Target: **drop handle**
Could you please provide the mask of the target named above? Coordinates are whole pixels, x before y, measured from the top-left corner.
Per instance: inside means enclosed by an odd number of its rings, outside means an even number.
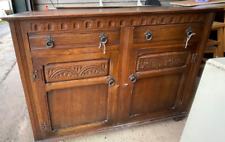
[[[52,48],[54,46],[54,42],[55,40],[50,36],[49,35],[47,39],[45,39],[46,43],[46,47],[48,48]]]
[[[152,37],[152,32],[149,30],[144,33],[146,41],[147,40],[148,41],[152,40],[153,36]]]
[[[132,74],[133,75],[129,76],[130,81],[134,83],[135,83],[137,79],[136,80],[136,75]]]
[[[100,40],[99,49],[103,46],[104,49],[103,50],[104,55],[106,52],[106,44],[108,41],[108,35],[107,35],[104,33],[103,33],[99,36]]]
[[[187,37],[185,45],[185,50],[187,48],[189,41],[190,40],[192,36],[196,35],[196,33],[194,33],[192,28],[190,26],[186,31]]]

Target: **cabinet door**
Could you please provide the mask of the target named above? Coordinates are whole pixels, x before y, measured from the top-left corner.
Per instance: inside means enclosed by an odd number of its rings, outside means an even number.
[[[118,51],[111,51],[104,54],[102,52],[85,54],[77,56],[69,57],[62,56],[57,58],[46,58],[42,61],[41,58],[33,58],[34,70],[38,72],[39,79],[35,81],[35,83],[37,90],[37,94],[39,97],[39,104],[36,106],[41,107],[42,119],[46,128],[42,130],[43,132],[42,137],[47,137],[51,135],[61,135],[75,132],[77,133],[105,127],[112,125],[116,116],[115,109],[116,111],[117,93],[117,69],[116,65],[118,60]]]
[[[129,100],[129,117],[131,120],[140,119],[147,119],[152,118],[163,117],[174,114],[179,111],[179,108],[182,103],[182,96],[184,88],[186,84],[186,80],[191,66],[190,64],[192,52],[187,50],[188,51],[175,51],[158,53],[154,53],[140,54],[140,52],[138,56],[132,56],[136,58],[136,62],[135,71],[129,75],[130,95],[128,92]],[[130,70],[133,70],[132,67],[130,66]]]
[[[130,80],[133,84],[133,88],[132,90],[130,115],[131,117],[159,112],[167,111],[171,111],[175,110],[179,102],[178,103],[179,94],[181,94],[184,83],[184,75],[186,70],[186,66],[188,62],[188,51],[177,51],[179,52],[174,52],[156,53],[144,55],[139,56],[137,60],[136,71],[134,74],[130,75]]]
[[[185,49],[185,29],[183,38],[176,40],[172,40],[160,42],[156,41],[156,42],[147,41],[146,43],[134,43],[128,47],[128,54],[127,67],[123,69],[128,73],[122,79],[122,90],[120,105],[123,106],[123,109],[119,110],[121,115],[122,115],[120,121],[123,123],[147,119],[154,119],[166,117],[175,115],[179,113],[179,109],[182,104],[182,99],[184,92],[183,92],[187,83],[187,79],[190,73],[192,65],[196,51],[198,42],[192,40]],[[134,31],[130,28],[130,32]],[[137,35],[133,35],[134,38]],[[170,44],[174,42],[176,44]]]

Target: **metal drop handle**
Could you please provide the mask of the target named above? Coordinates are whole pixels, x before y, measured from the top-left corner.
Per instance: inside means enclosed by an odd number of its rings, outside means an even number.
[[[191,27],[190,27],[186,30],[187,36],[185,47],[185,50],[187,48],[189,41],[190,40],[192,36],[196,35],[196,33],[193,33],[193,31]]]
[[[103,46],[104,49],[103,50],[104,55],[106,52],[106,44],[108,41],[108,35],[107,35],[104,33],[103,33],[99,36],[100,40],[99,49]]]
[[[149,29],[148,31],[144,33],[145,37],[146,40],[149,41],[154,37],[152,37],[152,33]]]
[[[131,82],[135,83],[137,79],[136,80],[136,75],[132,74],[129,78]]]
[[[52,48],[54,46],[54,42],[55,40],[50,36],[49,35],[47,39],[45,39],[46,43],[46,47],[48,48]]]
[[[110,86],[116,85],[115,84],[115,79],[112,77],[111,76],[108,80],[109,87]]]

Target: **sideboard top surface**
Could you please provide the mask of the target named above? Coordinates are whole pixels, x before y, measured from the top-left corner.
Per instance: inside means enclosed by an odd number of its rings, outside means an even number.
[[[150,7],[146,6],[145,7],[141,7],[121,8],[102,8],[82,9],[63,9],[44,11],[38,11],[26,12],[10,15],[2,18],[2,19],[7,21],[16,20],[24,20],[37,19],[56,18],[80,17],[95,16],[104,16],[113,15],[117,16],[121,15],[134,15],[141,14],[168,13],[187,12],[205,11],[209,12],[210,11],[221,11],[221,9],[219,8],[209,8],[203,7],[199,8],[195,7],[190,7],[186,8],[182,7]]]

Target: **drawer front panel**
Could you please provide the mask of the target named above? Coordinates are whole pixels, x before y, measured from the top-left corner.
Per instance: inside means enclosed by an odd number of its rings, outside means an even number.
[[[85,61],[68,63],[64,63],[50,64],[45,66],[44,68],[45,74],[45,78],[47,82],[54,82],[70,80],[87,78],[96,77],[105,76],[109,74],[109,61],[107,60],[95,60],[91,61]]]
[[[202,25],[198,23],[194,24],[184,24],[170,25],[152,26],[143,26],[135,27],[134,30],[133,43],[149,43],[165,41],[178,40],[182,41],[180,42],[185,42],[187,37],[187,33],[186,31],[190,26],[192,29],[193,33],[196,33],[192,38],[191,42],[192,41],[196,41],[200,38],[200,34],[202,30]],[[145,35],[148,31],[149,30],[152,35],[152,38],[148,37],[151,40],[146,40],[146,35]]]
[[[156,54],[152,54],[141,56],[138,58],[137,63],[136,71],[144,71],[153,70],[169,68],[176,67],[180,67],[185,65],[188,56],[188,52],[184,52],[186,51],[182,52],[174,52],[164,53]]]
[[[108,36],[106,45],[107,47],[111,45],[118,45],[120,40],[120,31],[119,29],[116,29],[112,30],[93,30],[76,32],[60,33],[43,33],[29,33],[29,40],[31,51],[37,49],[49,49],[46,45],[46,41],[49,36],[51,36],[52,39],[54,39],[54,46],[50,49],[65,48],[78,48],[93,47],[97,47],[98,49],[100,42],[100,38],[99,36],[103,33],[104,33]]]

